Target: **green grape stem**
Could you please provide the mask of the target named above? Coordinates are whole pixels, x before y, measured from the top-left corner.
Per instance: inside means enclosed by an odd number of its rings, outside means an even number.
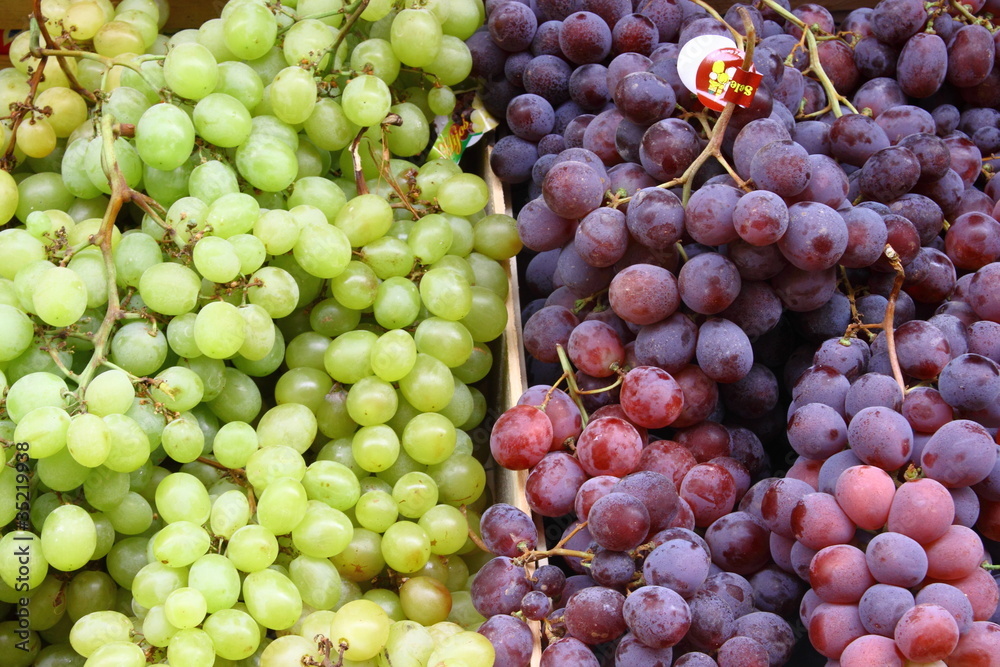
[[[332,65],[339,47],[343,42],[350,30],[368,6],[370,0],[359,0],[356,4],[342,10],[346,13],[350,11],[334,42],[329,49],[326,51],[331,54],[330,63]]]
[[[350,647],[346,640],[341,640],[338,645],[338,655],[335,662],[332,656],[333,650],[333,644],[331,640],[323,635],[316,635],[314,639],[317,643],[320,652],[323,657],[322,661],[317,661],[313,658],[309,656],[304,656],[301,661],[303,665],[311,667],[343,667],[345,651]]]
[[[71,85],[74,90],[79,93],[91,104],[96,104],[97,98],[95,94],[81,85],[76,76],[68,66],[65,55],[55,55],[56,59]],[[41,0],[33,0],[33,23],[37,26],[39,32],[47,47],[51,49],[57,49],[59,45],[51,36],[46,25],[44,20],[41,20]],[[33,35],[32,37],[32,46],[36,43]],[[40,17],[35,21],[35,17]]]
[[[570,396],[579,409],[581,416],[581,424],[584,429],[589,421],[589,417],[581,398],[581,394],[575,379],[574,370],[566,352],[562,345],[558,344],[556,346],[558,357],[566,379]]]

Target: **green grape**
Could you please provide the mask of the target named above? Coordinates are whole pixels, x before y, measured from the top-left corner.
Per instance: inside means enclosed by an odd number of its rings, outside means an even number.
[[[474,408],[474,402],[472,394],[469,387],[456,378],[454,380],[455,388],[451,401],[439,414],[445,417],[458,429],[467,422],[472,416]]]
[[[465,590],[459,590],[451,592],[452,604],[452,609],[448,616],[448,621],[455,623],[467,630],[478,630],[481,624],[485,622],[486,618],[476,610],[469,592]]]
[[[431,64],[441,46],[442,38],[442,27],[436,16],[431,12],[421,9],[404,9],[397,14],[391,25],[390,41],[394,52],[402,63],[411,67],[424,67]]]
[[[445,34],[454,36],[462,40],[468,39],[485,21],[485,9],[483,3],[476,0],[449,0],[448,7],[448,16],[442,22],[442,27]]]
[[[242,3],[233,7],[227,16],[223,17],[223,33],[226,47],[238,58],[244,60],[254,60],[265,56],[273,47],[277,34],[277,24],[272,13],[264,5],[252,3]]]
[[[243,583],[243,596],[249,613],[258,623],[267,628],[277,630],[289,629],[298,619],[302,610],[302,598],[294,583],[284,575],[271,569],[263,569],[248,574]]]
[[[373,372],[382,380],[386,382],[396,382],[409,373],[416,361],[417,349],[414,339],[406,330],[396,329],[381,335],[375,342],[372,347],[370,360]],[[393,400],[394,413],[396,405]]]
[[[312,74],[296,65],[284,69],[274,78],[269,87],[269,99],[274,115],[284,122],[294,125],[303,123],[309,118],[315,104],[317,95],[317,86]]]
[[[95,508],[102,511],[106,511],[111,509],[123,500],[129,491],[129,478],[128,474],[110,469],[104,466],[99,466],[93,470],[84,483],[84,494],[88,503]]]
[[[216,236],[205,236],[196,243],[193,252],[193,258],[195,267],[201,275],[212,282],[221,283],[227,283],[236,278],[240,272],[240,261],[233,246],[226,239]]]
[[[343,20],[342,11],[346,3],[341,0],[298,0],[298,12],[300,16],[307,17],[317,18],[329,26],[335,27],[339,27]]]
[[[18,182],[18,202],[14,217],[23,222],[33,210],[66,210],[73,202],[74,196],[67,188],[63,182],[60,174],[55,172],[43,172],[29,175]],[[33,253],[25,257],[18,257],[11,265],[4,262],[3,277],[12,278],[17,269],[35,259],[35,248],[25,243],[15,235],[6,233],[14,230],[5,230],[4,245],[17,238],[17,243],[5,248],[3,253],[4,259],[22,249]],[[128,177],[134,176],[135,164],[129,160],[129,164],[122,164],[124,174]],[[16,230],[22,233],[41,247],[41,243],[23,230]],[[127,143],[123,138],[119,142]]]
[[[66,327],[80,319],[87,307],[88,294],[86,285],[81,277],[69,268],[53,267],[42,273],[34,287],[33,300],[36,314],[47,324],[56,327]]]
[[[378,667],[425,667],[430,656],[434,649],[434,640],[430,632],[419,623],[409,620],[395,621],[390,627],[384,648],[378,657]]]
[[[387,329],[399,329],[407,327],[413,324],[420,312],[420,294],[416,285],[406,278],[394,276],[385,279],[379,286],[373,308],[374,315],[377,322]]]
[[[391,384],[377,377],[371,376],[361,379],[351,387],[348,393],[346,405],[349,417],[357,424],[366,427],[382,424],[390,420],[395,413],[398,406],[398,400]],[[389,460],[386,465],[392,464]]]
[[[86,615],[79,619],[73,626],[69,638],[70,643],[76,652],[85,657],[89,657],[105,645],[120,642],[129,642],[134,627],[131,621],[123,614],[113,611],[97,611]]]
[[[489,342],[499,337],[507,326],[508,316],[506,304],[495,292],[483,287],[473,286],[471,290],[472,294],[472,308],[468,316],[464,317],[461,322],[469,331],[476,342]]]
[[[229,468],[241,468],[245,466],[250,457],[259,447],[258,437],[254,428],[245,422],[235,421],[223,425],[216,435],[213,445],[213,453],[219,462]]]
[[[374,588],[364,593],[362,599],[374,602],[380,606],[392,622],[403,620],[405,616],[402,609],[399,596],[393,591],[382,588]]]
[[[197,667],[210,664],[215,662],[215,651],[212,639],[204,630],[195,628],[178,630],[170,639],[167,649],[167,656],[169,663],[172,667]]]
[[[280,365],[284,356],[285,346],[283,335],[277,325],[272,323],[272,334],[275,341],[267,354],[261,360],[250,360],[240,355],[233,360],[234,366],[243,373],[255,377],[264,377],[276,371]],[[248,336],[243,345],[248,346],[248,341],[252,339],[248,330]]]
[[[163,171],[170,171],[179,167],[187,161],[194,147],[195,129],[190,117],[176,106],[169,104],[158,104],[148,108],[141,116],[135,130],[135,147],[143,161],[150,166]]]
[[[106,515],[117,532],[126,535],[135,535],[143,533],[153,524],[153,513],[150,504],[140,494],[133,492],[129,492],[120,504],[108,511]]]
[[[464,631],[447,638],[439,643],[428,660],[428,665],[470,664],[491,664],[495,659],[495,650],[489,639],[477,632],[469,631]]]
[[[234,368],[227,367],[225,371],[226,377],[225,385],[221,393],[208,404],[213,413],[225,422],[236,421],[253,421],[260,410],[262,400],[259,389],[252,379],[244,373]]]
[[[506,299],[509,293],[510,278],[508,273],[500,263],[488,257],[477,252],[473,252],[466,259],[473,270],[475,277],[474,282],[476,286],[484,287],[492,291],[502,299]]]
[[[448,320],[457,321],[467,316],[472,306],[472,290],[467,280],[459,273],[443,268],[432,268],[421,277],[419,288],[422,301],[429,311],[436,316]]]
[[[318,278],[333,278],[341,274],[351,261],[351,243],[348,236],[340,229],[324,222],[310,222],[303,225],[293,250],[294,259],[307,273]]]
[[[224,22],[220,19],[210,19],[199,27],[196,41],[206,47],[213,55],[219,63],[236,60],[237,58],[229,49],[225,44],[224,31]]]
[[[152,551],[157,561],[172,568],[184,568],[190,565],[205,554],[210,546],[210,538],[206,530],[200,526],[189,521],[181,520],[167,525],[157,532],[152,542]],[[148,607],[144,602],[140,600],[143,605]]]
[[[333,382],[324,371],[308,367],[293,368],[280,376],[276,384],[274,392],[275,400],[278,404],[294,403],[303,405],[318,417],[320,411],[326,402],[326,396],[333,386]]]
[[[36,471],[40,481],[54,491],[66,493],[74,490],[82,484],[89,475],[90,469],[76,462],[65,447],[51,456],[38,461]]]
[[[218,64],[210,50],[200,44],[188,42],[175,45],[167,55],[163,65],[164,80],[174,92],[187,99],[200,100],[213,91],[218,80]]]
[[[278,140],[294,151],[299,147],[299,135],[297,129],[279,119],[270,113],[262,115],[258,114],[252,119],[252,130],[251,135],[256,136],[269,137]]]
[[[86,388],[84,396],[89,413],[103,417],[110,414],[125,414],[131,408],[135,394],[134,388],[127,374],[122,371],[111,369],[97,375]]]
[[[443,583],[431,577],[425,576],[416,576],[409,579],[400,587],[399,598],[403,613],[410,619],[427,626],[446,620],[452,609],[452,596]]]
[[[457,85],[467,79],[471,72],[473,64],[472,55],[464,41],[451,35],[444,35],[441,40],[440,46],[433,61],[425,67],[426,71],[435,74],[441,83],[447,86]]]
[[[4,171],[0,176],[0,209],[0,224],[5,224],[13,218],[14,214],[18,207],[19,200],[17,183],[14,179],[8,172]]]
[[[290,533],[305,515],[308,501],[305,490],[300,482],[286,478],[280,478],[271,482],[260,496],[257,508],[257,517],[260,525],[276,535],[282,535]]]
[[[287,403],[270,409],[261,417],[257,427],[258,440],[262,448],[280,445],[289,447],[300,453],[304,453],[314,441],[318,428],[316,417],[308,407],[295,403]]]
[[[101,190],[91,181],[85,166],[85,158],[90,143],[85,140],[77,140],[68,144],[62,158],[60,170],[65,187],[72,195],[87,199],[91,199],[101,194]],[[11,205],[15,207],[18,203],[18,193],[15,187]]]
[[[246,466],[247,479],[258,492],[263,491],[271,482],[281,477],[288,477],[298,481],[302,480],[305,476],[306,466],[301,454],[293,448],[283,445],[273,445],[259,450],[252,455]]]
[[[396,522],[398,515],[398,509],[395,502],[390,494],[380,490],[373,490],[365,493],[359,498],[355,511],[358,522],[361,527],[379,534],[383,533]]]
[[[108,297],[108,280],[107,273],[101,253],[97,248],[91,247],[76,253],[66,266],[83,281],[87,296],[86,308],[95,309],[107,303]]]
[[[224,194],[214,201],[208,208],[205,218],[206,223],[210,226],[214,235],[224,239],[251,231],[260,214],[260,204],[251,196],[244,193]]]
[[[305,516],[291,532],[293,544],[303,554],[316,558],[329,558],[342,552],[350,542],[354,531],[350,519],[342,512],[329,506],[320,500],[308,500]]]
[[[386,425],[370,425],[359,429],[354,435],[352,443],[352,452],[355,460],[360,467],[369,472],[379,472],[388,468],[395,462],[400,450],[400,442],[394,431]]]
[[[450,116],[454,110],[456,103],[456,96],[450,87],[446,85],[434,86],[428,93],[428,105],[433,113],[438,116]]]
[[[243,317],[237,307],[222,301],[214,301],[205,305],[199,312],[195,322],[194,333],[195,341],[201,353],[213,359],[226,359],[238,353],[244,343],[246,326]]]
[[[347,384],[353,384],[363,378],[372,374],[370,355],[378,336],[370,331],[356,330],[340,335],[331,342],[324,353],[324,361],[325,369],[335,381]]]
[[[351,68],[356,71],[364,71],[366,67],[371,69],[370,73],[376,76],[387,84],[391,85],[399,75],[400,67],[400,62],[394,53],[391,45],[388,41],[381,39],[368,39],[359,43],[353,50],[351,54]]]
[[[279,319],[292,313],[298,303],[299,295],[299,288],[293,276],[283,269],[272,266],[266,266],[252,274],[250,281],[253,285],[247,292],[248,299],[251,303],[263,307],[273,319]]]
[[[471,215],[480,211],[486,206],[489,196],[488,188],[482,178],[474,174],[456,174],[440,184],[437,193],[437,200],[443,210],[448,213],[459,216]]]
[[[338,151],[348,147],[360,128],[348,118],[340,104],[335,100],[327,98],[317,100],[311,111],[310,115],[304,122],[304,129],[309,140],[318,148],[330,151]]]
[[[283,64],[290,66],[304,63],[316,66],[321,69],[326,67],[330,59],[329,49],[333,46],[335,39],[334,35],[323,21],[314,18],[302,17],[289,28],[285,35],[282,54]]]
[[[305,555],[300,555],[289,563],[289,577],[300,593],[305,604],[317,609],[330,609],[336,605],[341,595],[341,579],[335,567],[328,558],[316,558]]]
[[[267,192],[278,192],[285,189],[295,180],[298,170],[298,164],[294,148],[271,136],[258,133],[251,133],[250,137],[236,149],[235,161],[239,173],[254,187]]]
[[[344,307],[334,299],[330,298],[317,303],[310,312],[310,325],[318,333],[330,337],[335,337],[355,329],[360,321],[360,312]]]
[[[449,505],[436,505],[425,512],[418,518],[418,523],[427,533],[431,541],[431,552],[440,555],[450,555],[459,551],[465,544],[468,538],[469,525],[464,515],[456,508]]]
[[[399,126],[386,126],[385,131],[388,145],[393,154],[406,157],[417,155],[423,151],[430,139],[430,129],[425,114],[416,105],[407,102],[392,106],[390,111],[400,116],[403,123]]]
[[[51,574],[33,591],[27,602],[27,618],[30,619],[31,629],[38,631],[47,630],[56,625],[66,612],[67,603],[64,588],[64,582]]]
[[[402,277],[408,275],[414,267],[416,259],[413,252],[405,241],[389,237],[383,237],[363,246],[361,260],[371,267],[379,278],[385,280],[392,277]]]
[[[369,22],[374,22],[386,16],[392,10],[392,4],[391,0],[371,0],[362,13],[361,18]]]
[[[117,587],[116,583],[107,573],[89,570],[85,570],[77,573],[65,588],[65,612],[74,622],[90,612],[110,610],[115,605]]]
[[[339,609],[331,623],[330,638],[336,645],[347,641],[348,647],[344,655],[347,659],[356,661],[369,660],[375,657],[386,643],[392,621],[381,607],[374,602],[365,599],[349,602]]]
[[[423,264],[433,264],[445,256],[451,247],[453,234],[447,218],[439,214],[429,214],[416,221],[411,228],[406,241],[418,261]]]
[[[401,443],[405,451],[417,462],[427,465],[441,463],[449,458],[454,450],[456,441],[456,429],[452,422],[444,415],[432,412],[418,414],[410,420],[403,429]]]
[[[168,456],[175,461],[185,463],[193,461],[202,455],[205,444],[205,437],[192,413],[183,413],[181,418],[168,422],[162,433],[161,445]]]
[[[343,110],[349,121],[360,127],[368,127],[378,125],[388,113],[392,104],[391,95],[387,84],[376,76],[362,74],[348,82],[343,91],[341,102]]]
[[[169,594],[163,604],[165,617],[170,624],[179,629],[187,629],[195,627],[203,621],[207,612],[207,603],[204,596],[198,589],[189,586],[176,589]]]
[[[162,262],[162,254],[154,239],[142,233],[123,234],[122,239],[114,253],[114,259],[116,271],[116,278],[120,286],[138,287],[142,273],[151,266]]]
[[[253,617],[244,611],[237,609],[220,609],[209,616],[204,622],[203,629],[211,639],[215,653],[220,657],[227,660],[237,661],[247,659],[256,652],[260,644],[261,639],[259,627]]]
[[[330,559],[333,563],[342,577],[352,582],[363,582],[377,576],[386,565],[381,549],[381,536],[375,532],[362,528],[355,528],[352,538],[348,546],[339,554]]]
[[[307,639],[298,635],[291,634],[280,636],[264,648],[260,655],[259,667],[284,667],[288,665],[294,665],[301,664],[306,657],[318,662],[323,659],[316,642],[312,639]]]
[[[516,255],[522,249],[522,244],[518,236],[516,221],[512,217],[502,214],[491,214],[477,222],[474,228],[474,245],[476,252],[498,261],[506,260]]]
[[[122,539],[113,545],[106,558],[107,571],[118,585],[131,589],[136,575],[148,562],[147,555],[147,545],[149,540],[143,537],[136,537]]]
[[[213,534],[229,539],[238,530],[247,525],[251,515],[248,501],[244,493],[236,490],[230,490],[220,495],[213,504],[210,515],[210,527]]]
[[[165,221],[174,231],[174,237],[175,243],[184,244],[189,241],[193,232],[203,230],[205,226],[205,219],[208,209],[208,204],[194,197],[182,197],[169,207]]]
[[[204,394],[204,384],[200,377],[193,370],[179,366],[173,366],[163,370],[154,377],[154,382],[150,391],[150,397],[175,412],[182,412],[190,410],[200,403]],[[242,318],[236,313],[239,325],[243,324]]]
[[[354,506],[360,495],[360,485],[357,477],[353,471],[342,463],[336,461],[323,459],[321,452],[316,461],[309,465],[302,480],[303,485],[310,500],[318,500],[341,512],[345,511]]]
[[[414,333],[414,339],[417,351],[435,358],[450,368],[457,368],[468,360],[472,353],[474,342],[465,326],[457,322],[432,317],[421,321]]]
[[[7,304],[0,304],[0,361],[9,361],[18,357],[28,349],[33,337],[33,327],[29,318],[19,309]]]
[[[165,262],[152,265],[143,272],[139,285],[139,294],[150,309],[165,315],[180,315],[189,312],[195,308],[202,281],[193,270],[178,264]]]
[[[285,362],[290,369],[307,367],[317,369],[324,369],[324,355],[331,342],[330,338],[314,332],[305,332],[298,335],[290,341],[286,349]]]
[[[363,311],[374,303],[380,281],[372,269],[367,265],[359,261],[351,260],[339,275],[332,278],[330,284],[330,293],[339,303],[349,309]]]
[[[456,454],[446,461],[429,467],[427,472],[437,484],[441,501],[456,506],[474,503],[482,494],[486,485],[485,472],[481,463],[470,455],[460,455]]]
[[[15,442],[27,444],[27,453],[31,458],[40,459],[54,455],[66,445],[66,435],[71,421],[69,416],[63,408],[52,406],[41,406],[24,415],[18,422],[13,434]]]
[[[183,567],[175,568],[153,560],[139,569],[134,575],[131,585],[132,594],[136,602],[148,608],[163,604],[169,594],[174,590],[188,585],[188,577],[187,568]],[[179,541],[179,536],[171,538],[171,541]]]
[[[142,624],[142,630],[144,638],[150,645],[161,648],[167,648],[170,639],[179,630],[166,619],[164,605],[157,605],[148,610]]]
[[[333,224],[347,235],[351,246],[356,247],[364,246],[385,235],[392,223],[393,217],[391,207],[384,198],[371,194],[357,196],[348,202],[339,212]]]
[[[202,524],[209,518],[211,505],[207,490],[198,479],[188,473],[176,472],[166,476],[156,488],[155,501],[158,513],[165,522],[187,521]]]
[[[67,402],[63,395],[69,391],[64,380],[48,372],[36,372],[25,375],[14,382],[7,391],[6,403],[7,413],[11,420],[18,422],[34,409],[46,406],[64,408]]]
[[[248,110],[252,110],[259,104],[263,97],[263,84],[259,75],[248,64],[237,61],[227,61],[219,64],[219,78],[214,92],[226,94],[236,99]]]
[[[417,519],[437,503],[438,491],[432,478],[423,472],[414,471],[405,474],[398,479],[393,487],[392,496],[402,516],[412,519]]]
[[[253,234],[262,241],[268,253],[274,255],[279,255],[289,252],[294,247],[299,235],[299,228],[294,218],[288,211],[280,210],[269,210],[260,215],[253,228]]]
[[[232,168],[227,164],[216,160],[210,160],[193,168],[188,179],[188,189],[191,195],[209,204],[226,194],[233,194],[239,191],[236,175]],[[213,98],[214,94],[205,99]],[[204,99],[199,105],[204,103]]]
[[[443,409],[451,400],[454,390],[453,378],[449,369],[443,363],[427,354],[418,353],[414,366],[410,373],[399,381],[400,388],[407,401],[419,410],[426,412],[433,412]]]
[[[64,571],[72,571],[80,568],[90,560],[96,548],[96,527],[88,512],[77,505],[62,505],[50,513],[46,519],[41,531],[41,548],[43,557],[53,568]]]
[[[430,557],[430,541],[425,531],[418,524],[407,521],[401,521],[390,526],[383,535],[381,545],[382,553],[387,565],[398,572],[413,572],[423,567]]]

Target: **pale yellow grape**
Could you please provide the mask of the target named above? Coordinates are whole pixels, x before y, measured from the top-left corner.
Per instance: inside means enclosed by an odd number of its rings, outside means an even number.
[[[31,114],[27,122],[23,122],[19,128],[16,139],[18,148],[31,158],[42,158],[47,156],[55,149],[57,141],[55,130],[44,116]]]
[[[155,18],[146,13],[136,10],[126,10],[122,11],[120,7],[116,15],[116,20],[124,22],[133,27],[139,34],[143,41],[143,51],[148,50],[155,42],[158,35],[158,26]]]
[[[95,468],[104,463],[111,450],[110,430],[102,419],[96,415],[87,413],[82,413],[73,416],[66,434],[66,445],[71,456],[80,464],[90,468]]]
[[[95,552],[97,540],[96,527],[89,513],[78,505],[60,505],[46,517],[41,533],[41,543],[43,556],[52,567],[64,571],[72,571],[78,569],[87,563]]]
[[[272,266],[268,266],[260,269],[251,276],[250,281],[253,285],[247,292],[250,303],[259,305],[264,308],[273,319],[279,319],[292,313],[297,305],[299,297],[299,288],[294,278],[286,270]]]
[[[241,59],[248,61],[263,57],[271,50],[277,35],[277,24],[272,13],[263,5],[252,3],[242,3],[235,6],[223,15],[225,43],[232,53]]]
[[[226,283],[235,279],[240,274],[240,261],[233,246],[224,238],[217,236],[204,236],[194,245],[193,256],[194,266],[203,277],[215,283]]]
[[[302,598],[294,583],[285,575],[270,569],[263,569],[246,575],[243,585],[243,595],[248,611],[258,623],[269,629],[282,630],[292,627],[302,613]]]
[[[389,111],[392,101],[391,94],[387,85],[380,79],[371,75],[361,75],[349,81],[345,87],[341,98],[341,102],[344,111],[350,121],[360,127],[369,127],[379,124]]]
[[[195,628],[180,630],[171,637],[167,650],[167,658],[171,667],[199,667],[214,663],[215,651],[211,637],[201,629]]]
[[[304,554],[316,558],[330,558],[342,552],[347,546],[353,536],[354,528],[349,518],[342,512],[319,500],[310,499],[307,504],[307,510],[304,517],[292,531],[292,537],[295,547]]]
[[[149,457],[149,438],[136,421],[125,415],[112,414],[103,418],[111,432],[112,449],[104,465],[112,470],[129,473],[141,467]]]
[[[278,545],[277,540],[273,534],[265,528],[256,524],[250,524],[237,529],[232,535],[227,545],[226,555],[232,562],[236,568],[244,572],[255,572],[263,570],[273,563],[278,553]]]
[[[237,530],[247,525],[251,515],[248,501],[245,494],[236,490],[230,490],[219,496],[212,505],[210,520],[211,533],[230,539]]]
[[[85,0],[72,4],[68,9],[64,22],[74,40],[85,41],[92,39],[102,25],[108,21],[104,11],[98,3]]]
[[[259,627],[252,617],[244,611],[237,609],[223,609],[214,613],[205,620],[203,629],[212,639],[215,652],[223,659],[236,661],[245,659],[253,655],[259,646],[261,639],[261,635]]]
[[[59,407],[49,406],[42,406],[31,410],[19,420],[14,430],[14,441],[28,444],[28,454],[31,458],[40,459],[53,455],[66,445],[66,436],[71,420],[66,411]]]
[[[152,265],[143,272],[139,284],[139,293],[145,303],[154,311],[166,315],[182,315],[194,309],[197,304],[198,295],[201,287],[201,279],[192,269],[175,263],[165,262]]]
[[[96,611],[88,614],[77,620],[73,625],[69,635],[69,641],[75,651],[84,657],[88,657],[103,645],[115,642],[129,641],[134,628],[132,622],[122,613],[115,611]]]
[[[425,667],[426,663],[434,649],[434,640],[429,630],[417,622],[409,620],[395,621],[390,628],[382,660],[390,663],[395,667]]]
[[[175,46],[169,51],[164,62],[164,75],[167,85],[182,97],[199,100],[213,91],[218,80],[218,68],[216,59],[206,47],[196,43],[183,43]]]
[[[87,404],[88,412],[101,416],[112,414],[125,414],[131,408],[135,393],[134,388],[127,374],[113,368],[97,375],[90,383],[85,391],[84,397]]]
[[[203,621],[207,612],[207,604],[205,598],[200,591],[192,587],[182,587],[171,592],[167,597],[164,603],[164,611],[167,619],[171,624],[180,629],[187,629],[195,627]]]
[[[291,665],[301,664],[301,660],[307,656],[318,662],[323,659],[316,642],[301,636],[293,634],[280,636],[268,645],[260,655],[260,667],[287,667]]]
[[[95,49],[98,54],[107,57],[115,57],[127,53],[142,53],[145,49],[145,41],[140,31],[127,22],[115,20],[104,24],[97,31],[93,39]]]
[[[290,66],[279,72],[269,87],[270,102],[275,115],[282,121],[294,125],[305,122],[311,114],[316,101],[317,91],[317,86],[312,74],[297,66]]]
[[[9,172],[0,169],[0,224],[5,224],[10,221],[18,207],[19,195],[17,184]]]
[[[369,600],[356,600],[347,603],[338,610],[331,624],[330,638],[336,646],[341,642],[348,642],[348,648],[344,656],[351,660],[369,660],[377,655],[388,639],[391,620],[383,609],[377,604]]]

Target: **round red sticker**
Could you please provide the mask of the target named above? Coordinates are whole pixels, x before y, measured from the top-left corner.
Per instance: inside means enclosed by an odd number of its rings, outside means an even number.
[[[707,107],[720,112],[729,101],[741,107],[749,106],[763,78],[751,64],[749,70],[743,70],[744,53],[734,46],[717,49],[707,54],[698,65],[695,78],[696,93],[700,101]]]

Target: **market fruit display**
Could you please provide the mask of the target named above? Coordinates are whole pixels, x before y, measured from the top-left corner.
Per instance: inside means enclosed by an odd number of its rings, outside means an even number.
[[[488,409],[482,382],[493,368],[491,344],[506,328],[509,279],[504,262],[521,249],[513,217],[488,213],[489,191],[483,177],[460,168],[457,155],[428,156],[432,123],[470,113],[472,54],[464,43],[484,21],[479,0],[453,0],[405,7],[381,0],[225,3],[220,17],[169,36],[160,33],[170,8],[162,0],[44,0],[35,3],[31,26],[10,46],[13,67],[0,71],[3,159],[0,179],[0,431],[7,464],[0,469],[0,661],[5,667],[71,665],[103,666],[491,665],[495,651],[471,602],[470,577],[485,560],[473,537],[488,503],[484,448],[472,440]]]
[[[490,159],[494,172],[513,187],[522,254],[523,339],[531,387],[492,427],[490,450],[500,465],[527,471],[526,500],[545,528],[542,540],[523,511],[497,505],[482,516],[482,537],[495,556],[476,576],[470,593],[491,635],[508,636],[495,665],[528,665],[531,622],[540,621],[544,637],[543,666],[949,665],[955,667],[995,665],[1000,647],[1000,591],[993,573],[998,551],[1000,378],[1000,179],[995,178],[1000,136],[1000,4],[887,0],[836,19],[823,5],[759,0],[724,11],[692,0],[539,0],[530,7],[516,2],[487,3],[487,25],[468,40],[487,107],[507,121]],[[699,62],[686,56],[697,40],[721,40],[742,55],[731,70],[706,58],[704,86],[689,87]],[[751,99],[708,108],[714,93],[752,67],[762,78]]]

